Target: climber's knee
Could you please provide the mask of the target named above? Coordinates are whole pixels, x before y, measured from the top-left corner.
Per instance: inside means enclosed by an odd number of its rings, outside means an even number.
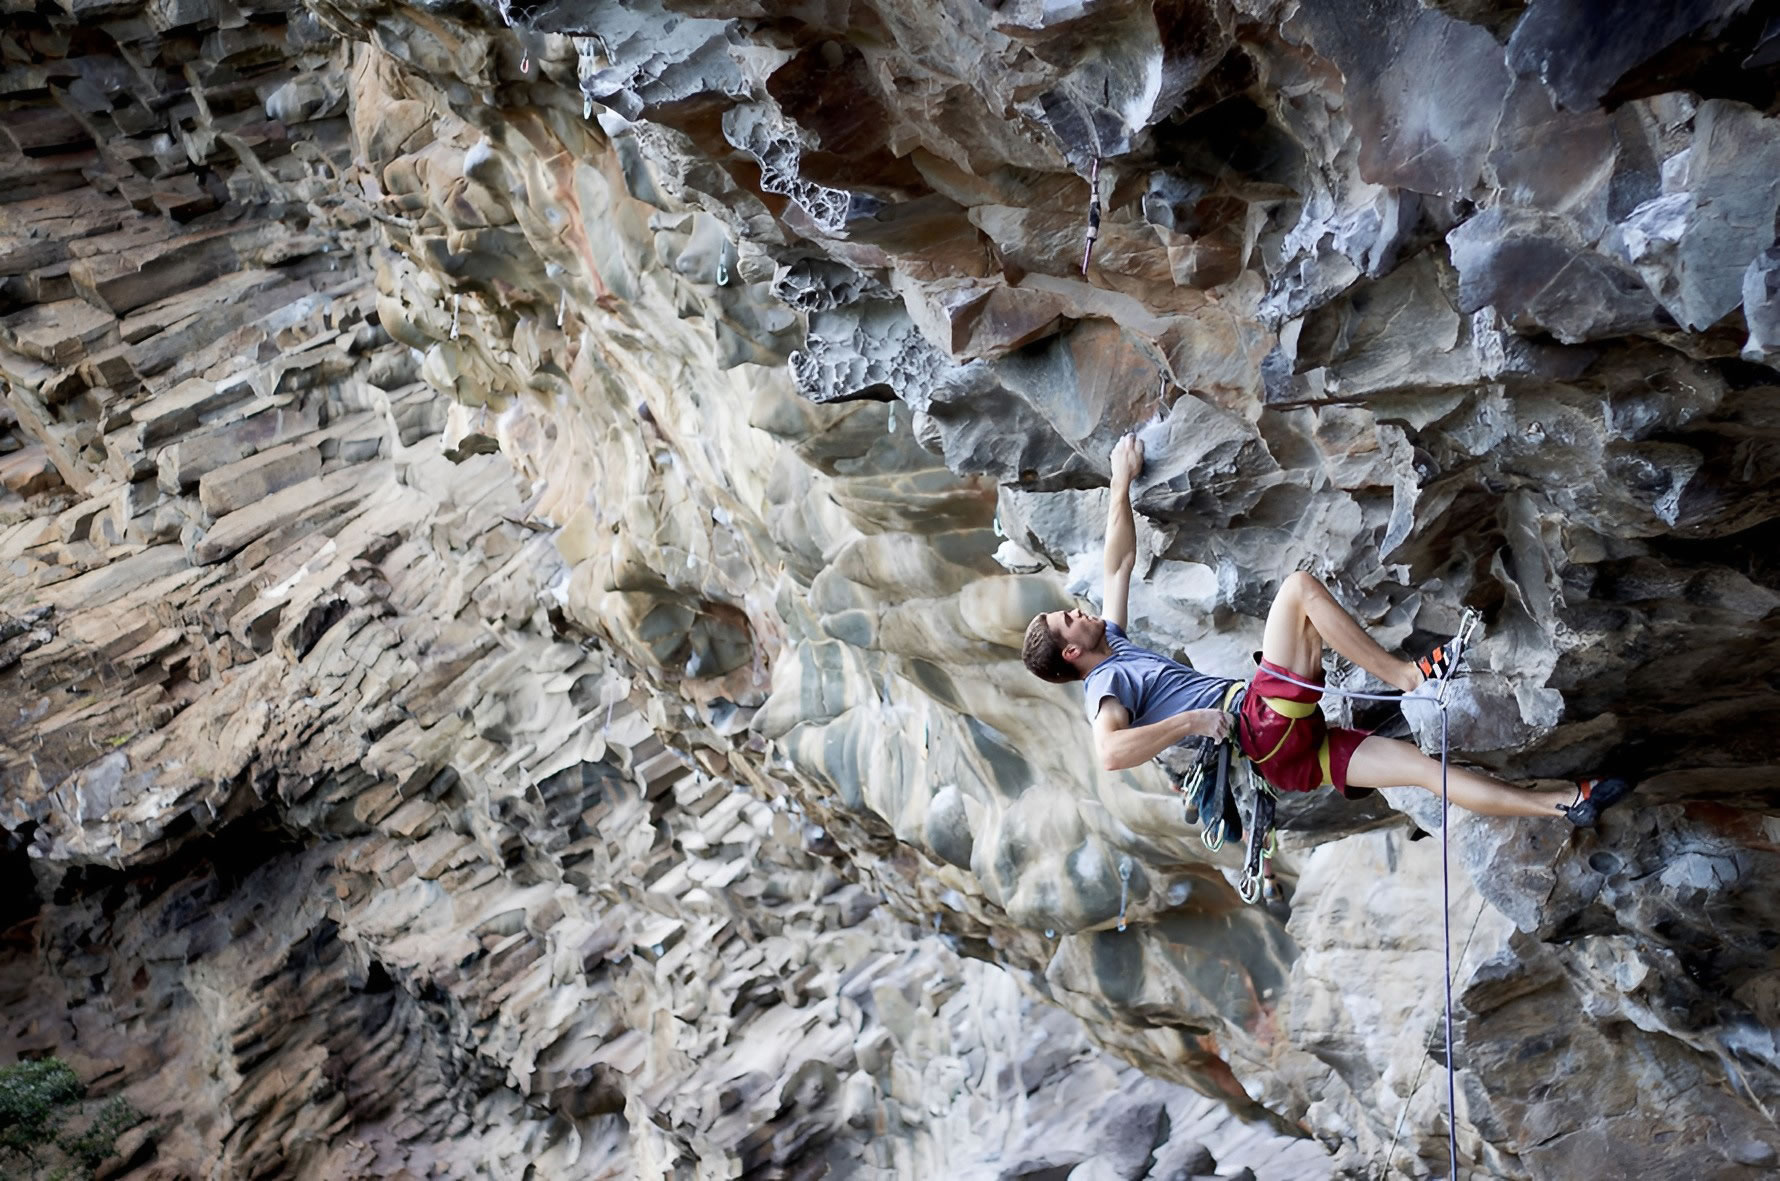
[[[1320,592],[1326,593],[1325,588],[1316,578],[1305,571],[1297,570],[1286,576],[1279,589],[1276,600],[1285,600],[1294,606],[1301,608],[1309,602],[1310,598]]]
[[[1263,659],[1302,677],[1315,677],[1321,667],[1322,639],[1312,623],[1307,609],[1313,595],[1328,593],[1316,579],[1304,571],[1295,571],[1282,581],[1268,614],[1263,635]]]

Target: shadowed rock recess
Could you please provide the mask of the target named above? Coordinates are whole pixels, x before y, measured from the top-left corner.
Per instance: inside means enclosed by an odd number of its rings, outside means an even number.
[[[1592,832],[1553,822],[1451,817],[1457,1151],[1466,1176],[1756,1178],[1780,1161],[1780,102],[1780,15],[1757,0],[811,0],[438,0],[0,0],[0,1059],[54,1053],[152,1117],[120,1142],[120,1177],[1146,1178],[1447,1176],[1440,843],[1426,796],[1298,808],[1276,863],[1294,898],[1289,918],[1239,901],[1235,851],[1206,852],[1158,769],[1100,770],[1075,688],[1042,685],[1017,660],[1031,614],[1097,596],[1110,446],[1128,430],[1146,439],[1132,633],[1221,675],[1246,676],[1272,589],[1297,568],[1321,576],[1384,643],[1416,651],[1478,608],[1487,625],[1451,714],[1454,756],[1523,781],[1618,769],[1643,785]],[[1092,175],[1104,219],[1083,271]],[[1410,727],[1437,744],[1438,716],[1408,708]]]

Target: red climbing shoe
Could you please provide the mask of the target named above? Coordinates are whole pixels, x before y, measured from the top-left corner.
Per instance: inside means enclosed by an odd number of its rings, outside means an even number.
[[[1601,811],[1622,799],[1633,791],[1635,785],[1628,780],[1617,777],[1583,779],[1578,783],[1577,798],[1572,804],[1562,808],[1565,814],[1577,827],[1591,827],[1595,825]]]

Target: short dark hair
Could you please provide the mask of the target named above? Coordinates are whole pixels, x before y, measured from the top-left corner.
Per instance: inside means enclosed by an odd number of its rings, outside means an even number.
[[[1022,657],[1025,666],[1038,677],[1053,683],[1068,683],[1080,679],[1080,673],[1063,657],[1062,647],[1041,613],[1033,618],[1025,633]]]

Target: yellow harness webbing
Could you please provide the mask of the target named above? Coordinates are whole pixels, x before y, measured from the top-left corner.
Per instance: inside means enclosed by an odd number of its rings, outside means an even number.
[[[1282,716],[1295,720],[1307,718],[1318,710],[1318,702],[1303,702],[1276,697],[1263,697],[1263,702],[1270,708]]]
[[[1262,697],[1263,703],[1278,714],[1290,720],[1288,726],[1272,750],[1262,757],[1250,760],[1257,766],[1266,762],[1275,756],[1284,745],[1295,729],[1297,721],[1311,716],[1317,712],[1320,703],[1298,701],[1276,697]],[[1318,753],[1323,786],[1332,785],[1332,778],[1329,736],[1326,730]]]

